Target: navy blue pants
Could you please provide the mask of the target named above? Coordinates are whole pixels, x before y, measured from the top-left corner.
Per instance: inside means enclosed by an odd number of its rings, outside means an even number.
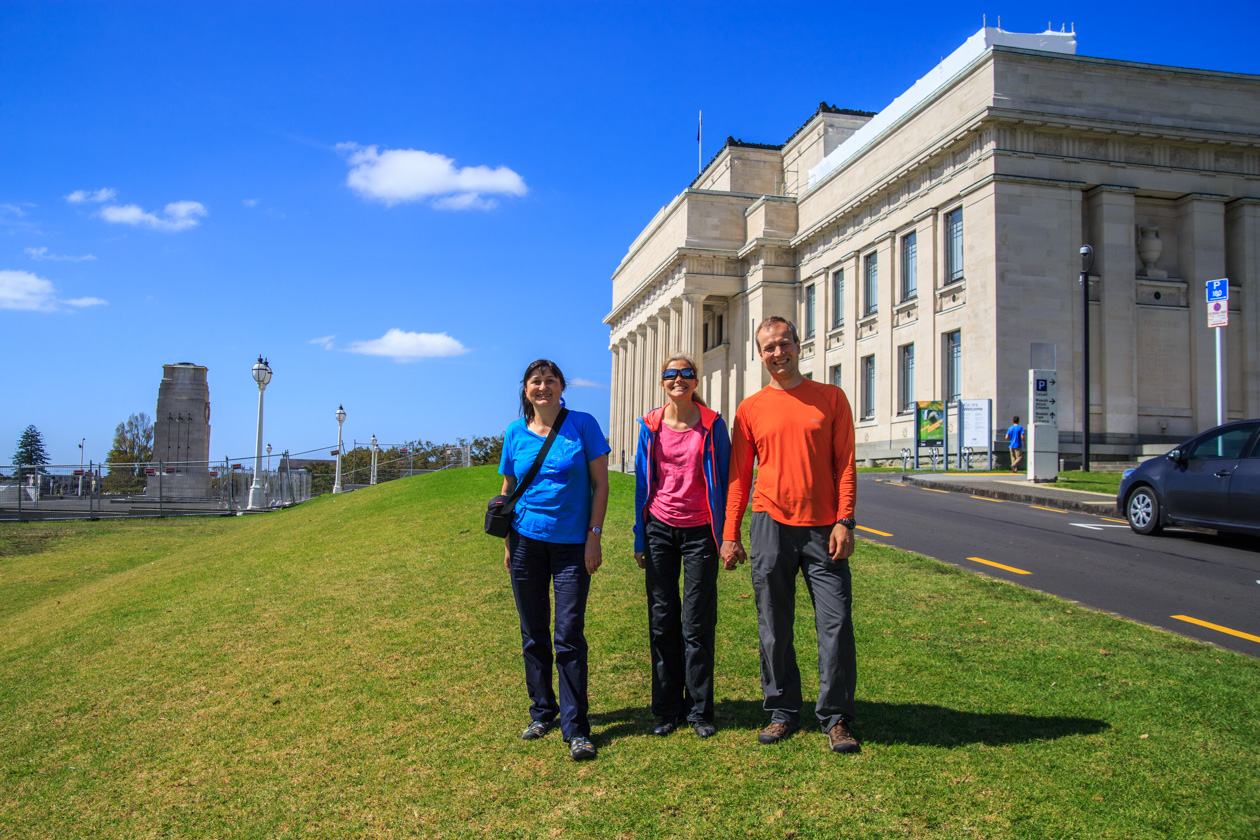
[[[527,689],[531,702],[530,713],[533,720],[551,724],[559,715],[561,730],[566,741],[578,736],[589,737],[588,706],[588,648],[584,633],[585,612],[591,577],[585,569],[585,545],[551,543],[522,536],[512,529],[508,537],[512,585],[520,622]],[[559,672],[559,704],[552,684],[553,664]],[[552,643],[551,597],[553,589],[555,598],[554,652]]]

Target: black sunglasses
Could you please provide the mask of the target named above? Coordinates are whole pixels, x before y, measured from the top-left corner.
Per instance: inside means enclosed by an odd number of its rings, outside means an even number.
[[[667,369],[661,373],[661,379],[664,381],[672,381],[677,378],[680,377],[686,380],[693,380],[697,378],[696,373],[692,368],[683,368],[681,369]]]

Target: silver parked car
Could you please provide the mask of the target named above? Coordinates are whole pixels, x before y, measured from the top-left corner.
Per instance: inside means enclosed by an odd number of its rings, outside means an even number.
[[[1260,418],[1224,424],[1191,438],[1162,457],[1150,459],[1135,469],[1126,471],[1118,492],[1117,504],[1133,530],[1141,534],[1156,534],[1168,526],[1191,526],[1260,536]]]

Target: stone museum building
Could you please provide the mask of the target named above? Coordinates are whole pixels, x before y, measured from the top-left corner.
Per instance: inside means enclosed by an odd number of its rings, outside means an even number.
[[[985,27],[877,115],[822,105],[785,144],[765,145],[729,140],[695,180],[657,213],[633,242],[612,278],[610,436],[613,467],[632,468],[638,417],[662,401],[658,369],[671,352],[689,352],[702,366],[701,396],[730,420],[740,400],[769,382],[754,345],[754,326],[769,314],[789,317],[800,330],[802,372],[844,388],[855,412],[859,458],[891,458],[914,441],[913,404],[923,400],[992,399],[997,440],[1013,415],[1027,416],[1029,367],[1058,368],[1060,449],[1080,452],[1082,332],[1081,245],[1089,243],[1095,253],[1090,273],[1091,447],[1095,455],[1129,457],[1144,443],[1175,442],[1216,423],[1216,338],[1207,327],[1206,280],[1229,278],[1229,323],[1223,334],[1226,419],[1260,416],[1260,77],[1078,56],[1073,33],[1023,35]]]

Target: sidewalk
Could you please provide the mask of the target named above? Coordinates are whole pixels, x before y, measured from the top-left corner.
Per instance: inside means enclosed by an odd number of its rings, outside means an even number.
[[[904,483],[913,485],[1047,507],[1056,509],[1104,516],[1117,517],[1115,498],[1109,494],[1063,489],[1036,484],[1008,473],[926,473],[905,474]]]

